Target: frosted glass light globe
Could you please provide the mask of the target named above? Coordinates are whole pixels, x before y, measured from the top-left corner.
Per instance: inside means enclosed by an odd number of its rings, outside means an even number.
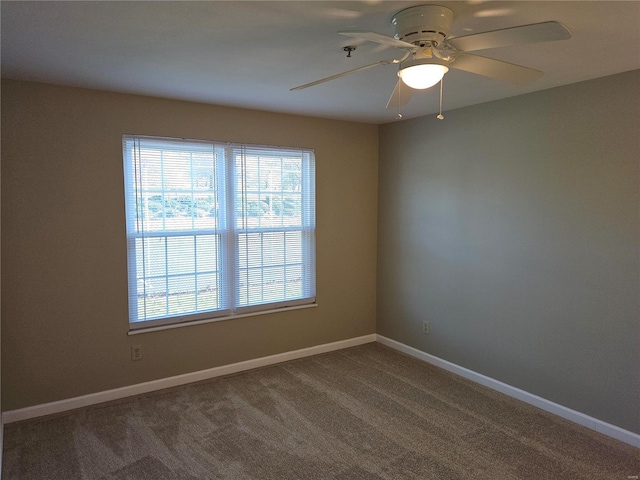
[[[414,65],[403,69],[398,72],[398,75],[407,86],[416,89],[425,89],[437,84],[448,71],[449,70],[447,66],[436,64],[423,64],[421,65]]]

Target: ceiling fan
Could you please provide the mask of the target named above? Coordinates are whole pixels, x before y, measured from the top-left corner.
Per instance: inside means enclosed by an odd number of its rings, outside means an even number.
[[[542,71],[470,53],[481,50],[520,44],[571,39],[571,32],[563,25],[554,21],[543,22],[451,38],[449,36],[455,13],[447,7],[436,5],[419,5],[396,12],[391,21],[395,32],[393,37],[370,31],[342,31],[338,34],[369,41],[404,50],[402,57],[383,60],[292,88],[291,91],[304,89],[354,73],[382,65],[399,64],[398,81],[386,108],[396,108],[409,103],[413,89],[425,89],[437,84],[450,69],[457,69],[519,85],[525,85],[542,76]],[[350,54],[354,47],[344,47]]]

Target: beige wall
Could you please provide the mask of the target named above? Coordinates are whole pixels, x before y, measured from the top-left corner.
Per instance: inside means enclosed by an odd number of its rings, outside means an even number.
[[[6,411],[372,333],[375,327],[377,175],[377,126],[228,108],[152,98],[5,80],[2,85],[2,407]],[[315,148],[316,154],[317,210],[317,308],[218,322],[128,337],[126,254],[121,136],[129,133]],[[142,344],[145,358],[140,362],[130,361],[130,345]]]
[[[380,127],[378,247],[378,333],[578,411],[640,434],[640,254],[639,249],[640,177],[640,70],[448,112],[443,123],[431,116]],[[431,321],[431,335],[422,334],[422,320]]]

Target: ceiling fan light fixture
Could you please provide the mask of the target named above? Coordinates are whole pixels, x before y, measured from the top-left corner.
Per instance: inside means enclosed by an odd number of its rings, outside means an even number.
[[[449,70],[448,66],[437,64],[421,64],[405,67],[398,72],[398,75],[406,85],[414,89],[426,89],[433,86],[438,83]]]

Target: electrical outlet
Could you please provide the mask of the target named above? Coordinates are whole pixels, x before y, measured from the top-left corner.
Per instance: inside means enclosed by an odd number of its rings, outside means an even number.
[[[131,360],[134,361],[138,361],[142,360],[143,356],[142,355],[142,345],[134,345],[136,346],[131,346]]]
[[[430,333],[430,322],[428,321],[423,321],[423,333],[427,335],[431,334]]]

